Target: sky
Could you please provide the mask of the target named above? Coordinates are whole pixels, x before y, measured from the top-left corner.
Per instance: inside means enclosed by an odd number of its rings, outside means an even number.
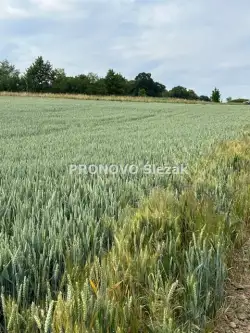
[[[214,87],[220,88],[223,99],[230,96],[250,98],[250,0],[119,0],[0,0],[0,60],[7,59],[23,72],[40,54],[55,67],[64,69],[68,75],[86,74],[92,72],[104,76],[110,67],[132,80],[139,72],[150,72],[155,80],[165,84],[168,90],[177,85],[193,89],[200,95],[210,95]]]

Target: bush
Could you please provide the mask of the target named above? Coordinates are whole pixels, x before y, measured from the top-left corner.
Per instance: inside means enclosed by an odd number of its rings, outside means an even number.
[[[248,99],[240,98],[236,99],[231,100],[231,103],[243,103],[248,101]]]
[[[209,102],[211,101],[209,97],[204,95],[201,95],[199,98],[200,101],[204,101]]]
[[[144,88],[140,88],[142,89],[139,89],[138,94],[138,96],[145,97],[147,96],[146,91]]]

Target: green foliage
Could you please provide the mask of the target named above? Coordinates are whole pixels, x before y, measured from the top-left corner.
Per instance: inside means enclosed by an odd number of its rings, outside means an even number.
[[[220,103],[221,96],[220,91],[216,88],[212,91],[211,100],[211,101],[216,103]]]
[[[15,66],[11,64],[6,60],[0,62],[0,92],[6,91],[11,92],[51,93],[58,94],[74,94],[107,96],[140,96],[140,91],[145,90],[147,96],[156,98],[167,97],[180,99],[209,101],[206,96],[198,97],[194,90],[179,86],[167,91],[165,85],[154,80],[151,73],[140,72],[133,80],[128,80],[121,73],[116,73],[113,69],[109,69],[105,77],[100,77],[95,73],[81,74],[74,76],[67,76],[64,69],[53,69],[52,65],[49,61],[45,61],[40,55],[27,70],[25,74],[21,75],[19,71],[15,69]]]
[[[188,99],[193,100],[197,100],[199,97],[197,95],[194,91],[181,86],[178,86],[173,88],[168,92],[168,96],[172,98]]]
[[[199,99],[198,95],[194,92],[194,90],[189,89],[188,92],[188,99],[193,100],[198,100]]]
[[[166,98],[169,97],[169,92],[165,89],[166,90],[162,93],[162,97]]]
[[[134,94],[135,96],[139,96],[139,92],[143,89],[145,90],[147,96],[158,97],[162,97],[162,95],[165,90],[165,86],[159,83],[154,81],[151,76],[151,73],[147,73],[143,72],[137,75],[135,79]]]
[[[240,98],[236,99],[233,99],[229,102],[234,103],[243,103],[248,101],[248,99]]]
[[[227,97],[226,102],[227,100],[227,104],[228,103],[232,102],[232,97]]]
[[[20,85],[20,80],[19,75],[20,75],[19,71],[15,68],[15,66],[11,64],[6,60],[0,62],[0,91],[15,91],[19,89]]]
[[[52,66],[49,61],[44,61],[43,57],[39,56],[35,61],[26,71],[25,76],[24,76],[27,88],[27,91],[34,92],[48,92],[52,86],[56,75],[58,76],[58,72],[54,71]]]
[[[125,93],[126,80],[125,79],[121,74],[117,73],[115,73],[111,68],[107,73],[105,80],[106,90],[108,95],[124,95]]]
[[[199,100],[207,102],[210,102],[211,100],[208,96],[202,95],[199,97]]]
[[[140,88],[142,89],[139,89],[138,94],[138,96],[146,97],[147,96],[146,91],[144,88]]]

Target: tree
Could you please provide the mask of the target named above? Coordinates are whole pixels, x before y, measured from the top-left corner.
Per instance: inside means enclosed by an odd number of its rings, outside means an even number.
[[[105,79],[99,77],[97,74],[90,72],[89,74],[88,72],[87,78],[89,83],[88,84],[87,92],[85,93],[92,95],[106,95],[107,93],[107,91],[105,83]]]
[[[198,100],[199,98],[197,94],[196,94],[194,90],[190,89],[188,91],[188,99],[191,100]]]
[[[57,68],[55,69],[54,70],[54,81],[61,81],[65,79],[66,78],[66,74],[64,69],[62,68]]]
[[[162,94],[162,97],[167,98],[169,97],[169,91],[165,89]]]
[[[199,98],[197,94],[196,94],[194,90],[185,88],[186,87],[181,86],[177,86],[173,88],[168,92],[168,96],[172,98],[184,99],[191,100],[198,100]]]
[[[91,72],[87,74],[87,77],[90,83],[90,84],[94,84],[98,82],[99,79],[98,74]]]
[[[128,80],[121,74],[116,72],[112,69],[109,69],[105,77],[99,77],[98,74],[91,72],[86,75],[82,74],[75,76],[67,76],[63,68],[53,68],[52,64],[48,61],[44,61],[43,57],[39,56],[34,62],[26,71],[22,76],[19,70],[16,69],[14,65],[10,64],[8,60],[0,61],[0,91],[14,91],[47,92],[75,94],[100,95],[115,95],[138,96],[147,96],[168,98],[168,97],[193,100],[220,102],[221,97],[219,89],[215,88],[212,93],[211,99],[207,96],[198,96],[194,90],[179,86],[174,87],[167,92],[165,85],[155,81],[152,77],[151,73],[141,72],[132,80]],[[241,102],[248,101],[243,99],[233,100],[229,96],[226,102]]]
[[[134,96],[135,96],[135,80],[126,80],[125,91],[125,95]]]
[[[35,61],[26,71],[25,75],[25,79],[27,87],[27,91],[36,92],[46,92],[50,90],[54,81],[56,78],[56,74],[59,74],[54,71],[52,66],[49,61],[46,61],[46,63],[40,55]]]
[[[188,99],[189,95],[189,94],[188,90],[184,87],[181,86],[177,86],[173,88],[169,91],[169,94],[168,92],[169,97],[174,98],[184,99]]]
[[[8,60],[5,60],[0,62],[0,91],[18,91],[20,88],[20,74],[19,70],[16,69],[14,65],[10,64]]]
[[[63,89],[63,93],[76,94],[86,94],[88,89],[89,83],[87,76],[83,74],[80,74],[80,75],[73,77],[74,76],[67,77],[62,81],[61,82],[61,89]]]
[[[201,95],[199,98],[200,101],[204,101],[209,102],[211,101],[209,97],[204,95]]]
[[[53,93],[63,93],[67,92],[65,88],[67,78],[65,73],[64,69],[59,68],[54,70],[54,81],[53,81],[51,89]]]
[[[139,89],[138,96],[145,97],[147,96],[146,91],[144,88],[140,88],[142,89]]]
[[[99,78],[96,82],[92,84],[92,89],[91,94],[96,95],[107,95],[107,91],[105,79],[103,78]]]
[[[166,86],[158,82],[154,82],[154,96],[157,97],[163,97],[163,95],[166,89]]]
[[[232,97],[228,97],[226,98],[227,102],[228,103],[232,102]]]
[[[125,93],[126,83],[126,79],[119,73],[115,73],[114,70],[110,69],[110,71],[109,69],[105,78],[105,83],[108,96],[109,95],[124,95]]]
[[[143,73],[139,73],[135,78],[134,95],[137,96],[139,95],[139,91],[142,89],[144,89],[146,93],[146,95],[150,96],[154,96],[154,82],[152,78],[150,73],[141,72]]]
[[[133,94],[137,96],[138,96],[141,89],[144,89],[146,93],[147,96],[157,97],[161,97],[166,87],[162,84],[154,81],[151,76],[151,73],[147,73],[143,72],[141,73],[140,73],[135,77],[134,84]]]
[[[221,95],[219,89],[215,88],[214,89],[212,92],[211,98],[212,102],[219,103],[221,98]]]

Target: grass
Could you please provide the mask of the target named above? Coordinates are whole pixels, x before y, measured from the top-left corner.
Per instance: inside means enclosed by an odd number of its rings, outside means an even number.
[[[212,104],[209,102],[194,100],[188,100],[173,98],[165,98],[145,97],[135,96],[137,97],[129,96],[109,96],[95,95],[73,94],[64,94],[42,93],[29,93],[25,92],[21,93],[9,92],[0,92],[0,96],[7,97],[5,96],[20,97],[33,97],[50,98],[54,98],[52,99],[58,98],[82,100],[92,100],[109,101],[132,102],[137,102],[150,103],[154,102],[161,103],[174,103],[197,104]]]
[[[208,330],[213,317],[222,304],[227,269],[233,249],[243,243],[248,231],[250,215],[249,166],[249,128],[245,122],[249,113],[248,107],[149,103],[128,103],[55,99],[1,97],[0,102],[0,145],[1,149],[0,190],[0,280],[2,297],[2,330],[10,332],[143,332],[196,332]],[[86,176],[69,173],[69,164],[151,164],[171,166],[183,163],[188,165],[188,175],[159,175],[142,173],[108,176],[104,175]]]

